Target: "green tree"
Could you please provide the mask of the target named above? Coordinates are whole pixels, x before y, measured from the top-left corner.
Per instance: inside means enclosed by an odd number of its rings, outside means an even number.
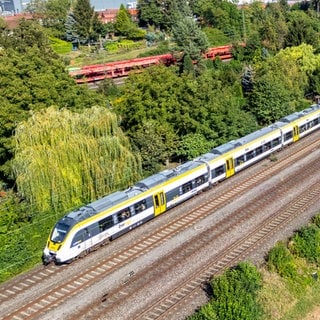
[[[131,18],[128,12],[125,8],[123,4],[122,3],[116,17],[115,28],[117,32],[123,35],[126,35],[128,31],[131,27],[132,23]]]
[[[240,81],[240,74],[231,70],[231,66],[221,63],[216,70],[208,70],[196,77],[188,73],[178,75],[175,67],[170,68],[163,66],[157,66],[146,69],[143,73],[131,75],[128,80],[121,99],[115,98],[112,102],[113,108],[121,117],[121,125],[134,144],[137,137],[136,133],[148,120],[154,120],[160,124],[166,123],[177,136],[180,145],[186,136],[198,134],[206,139],[210,148],[247,134],[257,128],[254,118],[242,110],[245,101],[243,97]],[[194,151],[190,143],[188,148],[184,144],[178,153],[184,158],[194,157]],[[170,151],[173,156],[177,151],[176,147]]]
[[[239,10],[236,4],[232,2],[215,0],[210,1],[202,0],[197,1],[197,14],[201,16],[203,20],[203,24],[212,26],[212,27],[220,30],[229,37],[230,41],[238,41],[242,39],[243,31],[243,18],[241,10]]]
[[[289,33],[287,22],[286,23],[287,12],[283,10],[283,6],[279,3],[272,3],[267,5],[265,12],[265,20],[263,24],[260,28],[260,36],[264,47],[271,50],[276,51],[280,50],[280,49],[284,48],[285,44],[285,40]]]
[[[249,98],[248,110],[255,114],[258,120],[261,125],[269,124],[279,119],[283,116],[305,107],[309,103],[304,98],[305,93],[309,91],[309,79],[312,75],[319,67],[319,56],[314,54],[312,46],[304,44],[298,47],[287,48],[281,51],[273,57],[268,59],[262,63],[257,64],[258,67],[255,69],[254,86]]]
[[[138,10],[139,18],[139,24],[144,27],[151,26],[155,26],[153,27],[159,28],[163,27],[164,23],[164,19],[163,14],[160,7],[158,5],[158,1],[156,0],[138,0],[138,6],[139,12]]]
[[[65,33],[65,26],[67,14],[70,9],[73,0],[33,0],[28,3],[26,10],[32,14],[34,18],[38,19],[45,28],[50,28],[55,36],[59,37],[63,37]]]
[[[146,35],[146,31],[139,29],[137,25],[131,19],[131,17],[129,13],[125,8],[123,4],[121,4],[119,11],[116,17],[116,21],[114,25],[116,32],[121,35],[125,36],[129,39],[141,39],[145,38]]]
[[[94,11],[94,7],[90,7],[90,0],[77,0],[73,9],[73,16],[76,22],[75,26],[76,32],[79,36],[80,41],[83,42],[88,43],[92,41],[96,41],[98,39],[100,30],[102,29],[102,22],[99,20],[98,13]]]
[[[208,141],[202,134],[197,133],[195,134],[188,134],[183,137],[182,136],[182,141],[180,143],[179,148],[176,154],[184,159],[191,160],[199,156],[208,152],[213,147],[212,142]]]
[[[0,66],[0,86],[1,90],[0,101],[0,179],[7,181],[11,179],[10,168],[10,162],[14,149],[12,138],[15,128],[19,122],[27,119],[30,115],[30,110],[34,111],[46,108],[52,105],[56,105],[60,108],[70,108],[79,110],[94,105],[105,104],[100,95],[85,88],[78,87],[65,70],[65,66],[57,55],[52,50],[48,39],[38,24],[31,21],[22,21],[18,28],[10,32],[10,36],[6,36],[8,32],[5,30],[0,37],[0,46],[4,48],[0,52],[1,63]]]
[[[320,43],[319,37],[320,25],[318,18],[310,16],[304,12],[300,10],[294,10],[288,14],[288,33],[285,39],[286,46],[298,46],[304,43],[309,44],[317,48]]]
[[[178,138],[173,131],[172,126],[164,123],[160,123],[154,120],[148,120],[142,124],[142,126],[137,130],[136,135],[134,140],[134,144],[141,156],[143,160],[142,164],[146,174],[154,173],[160,170],[162,165],[166,164],[170,161],[172,157],[175,152]]]
[[[183,51],[184,55],[188,56],[193,60],[197,60],[197,61],[201,60],[201,54],[207,50],[209,46],[208,40],[205,34],[199,27],[193,19],[189,17],[184,17],[180,15],[178,20],[173,27],[172,31],[173,35],[173,39],[177,46],[177,51]]]
[[[65,212],[76,206],[89,202],[111,192],[131,185],[140,178],[140,159],[132,153],[129,142],[119,127],[117,117],[105,108],[94,107],[81,113],[74,113],[65,109],[60,111],[52,107],[40,112],[34,113],[32,117],[17,127],[15,137],[15,156],[13,160],[13,168],[19,193],[31,204],[35,206],[38,211],[53,209],[57,212]]]

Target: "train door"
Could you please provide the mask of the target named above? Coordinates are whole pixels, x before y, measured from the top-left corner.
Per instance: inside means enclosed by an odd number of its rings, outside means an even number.
[[[232,157],[226,160],[226,178],[227,178],[233,175],[235,171],[234,166],[234,161]]]
[[[154,209],[155,216],[159,215],[165,211],[166,209],[166,204],[165,195],[163,191],[161,191],[156,194],[153,195]]]
[[[295,125],[293,128],[293,139],[294,143],[295,141],[299,140],[299,129],[298,125]]]

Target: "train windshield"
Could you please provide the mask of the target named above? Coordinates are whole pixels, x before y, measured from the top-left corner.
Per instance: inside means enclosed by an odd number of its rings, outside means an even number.
[[[52,232],[51,239],[51,241],[58,243],[59,243],[63,242],[71,226],[67,224],[59,222],[58,222]]]

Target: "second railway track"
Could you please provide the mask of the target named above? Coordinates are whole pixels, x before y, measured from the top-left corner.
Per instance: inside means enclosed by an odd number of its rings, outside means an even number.
[[[277,162],[274,162],[272,166],[265,167],[257,174],[253,178],[252,176],[231,188],[223,194],[216,193],[214,200],[208,200],[194,209],[175,219],[166,225],[160,228],[138,240],[100,262],[95,263],[89,268],[79,273],[67,281],[53,287],[45,293],[38,296],[16,309],[10,309],[9,302],[10,298],[20,295],[25,291],[30,289],[40,276],[33,276],[33,279],[26,277],[25,280],[29,285],[22,285],[20,288],[18,283],[10,288],[2,287],[6,290],[1,290],[0,301],[3,306],[7,301],[7,306],[4,310],[8,310],[6,314],[2,314],[2,319],[34,319],[43,317],[43,315],[56,308],[66,300],[82,291],[106,277],[125,265],[150,251],[182,231],[193,226],[199,221],[209,215],[214,211],[220,209],[228,203],[232,202],[235,197],[239,197],[252,188],[267,180],[267,178],[280,172],[285,168],[293,165],[298,161],[304,158],[306,154],[313,152],[311,151],[319,152],[319,140],[315,139],[316,141],[308,144],[292,155]],[[100,294],[101,298],[98,304],[97,311],[104,304],[108,303],[111,296],[110,291]],[[63,268],[53,266],[52,272],[43,271],[44,275],[40,282],[47,277],[60,272],[69,267]],[[133,279],[138,279],[138,275],[134,274],[134,278],[129,274],[127,279],[124,279],[124,283],[129,282]],[[144,319],[144,310],[141,314],[141,319]],[[90,313],[95,308],[91,308]],[[212,233],[218,233],[218,230]]]

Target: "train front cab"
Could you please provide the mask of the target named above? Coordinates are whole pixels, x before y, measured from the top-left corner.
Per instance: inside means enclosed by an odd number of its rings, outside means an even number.
[[[161,191],[153,195],[154,209],[154,215],[157,216],[166,211],[166,199],[164,191]]]

